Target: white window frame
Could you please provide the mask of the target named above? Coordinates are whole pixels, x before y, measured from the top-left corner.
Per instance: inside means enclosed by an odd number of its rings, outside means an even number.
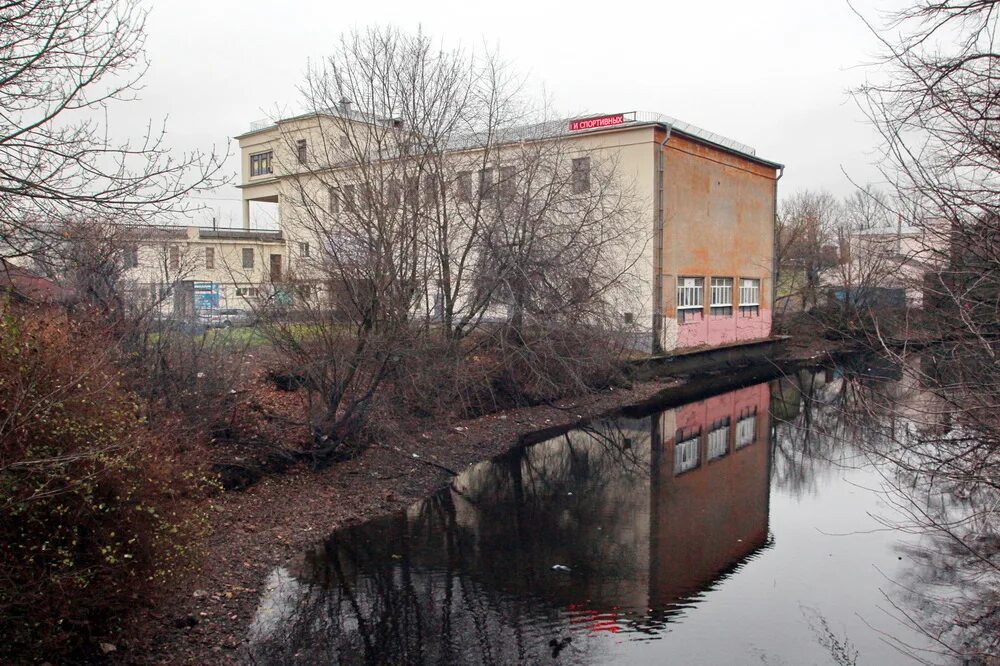
[[[677,279],[676,298],[676,310],[702,310],[704,306],[704,277],[686,276],[679,276]]]
[[[699,451],[700,435],[696,435],[683,441],[678,441],[675,445],[675,458],[674,473],[675,475],[692,470],[698,467],[700,462]]]
[[[730,422],[727,417],[722,424],[709,431],[707,438],[707,446],[706,457],[710,461],[723,457],[728,453],[728,443],[730,427]]]
[[[712,314],[732,315],[733,300],[734,280],[732,277],[723,276],[710,278],[710,306]],[[714,312],[718,308],[727,308],[729,312]]]
[[[736,424],[735,443],[735,448],[739,449],[753,443],[756,439],[757,414],[755,412],[739,419]]]
[[[740,306],[760,306],[760,296],[761,280],[758,278],[740,278]]]

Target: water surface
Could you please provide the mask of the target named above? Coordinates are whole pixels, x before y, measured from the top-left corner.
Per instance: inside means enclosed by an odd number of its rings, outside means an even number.
[[[886,528],[899,511],[884,491],[885,469],[872,463],[844,406],[850,381],[838,369],[744,387],[644,417],[605,420],[470,468],[444,490],[402,512],[336,533],[293,565],[273,571],[251,627],[249,659],[256,663],[600,664],[605,663],[742,664],[910,663],[908,654],[930,646],[929,639],[906,622],[905,583],[920,570],[921,534]]]

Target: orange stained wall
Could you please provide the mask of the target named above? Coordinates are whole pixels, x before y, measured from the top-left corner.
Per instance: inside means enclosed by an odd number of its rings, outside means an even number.
[[[770,309],[771,275],[773,256],[773,235],[775,216],[776,169],[701,143],[675,133],[665,145],[663,254],[661,266],[664,314],[674,317],[676,276],[704,276],[707,289],[710,276],[761,278],[761,309]],[[666,134],[661,131],[658,141],[662,141]]]
[[[650,606],[668,605],[702,589],[720,574],[766,542],[768,531],[770,470],[769,465],[769,384],[763,383],[677,408],[675,425],[686,437],[700,430],[698,467],[685,472],[675,473],[675,433],[663,433],[654,445],[661,447],[657,465],[653,467],[651,532],[650,539]],[[728,453],[714,460],[708,460],[706,453],[707,434],[713,422],[726,417],[730,419]],[[755,441],[739,449],[735,448],[735,432],[737,419],[748,411],[757,410]]]

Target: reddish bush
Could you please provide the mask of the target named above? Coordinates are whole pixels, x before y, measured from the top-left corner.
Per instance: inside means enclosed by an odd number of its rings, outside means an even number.
[[[40,658],[87,661],[100,641],[112,636],[120,614],[154,589],[155,582],[181,564],[186,550],[181,536],[191,521],[176,518],[173,496],[186,487],[165,443],[145,427],[135,396],[123,388],[120,374],[111,361],[114,347],[88,324],[48,311],[0,311],[0,485],[0,636],[0,660]]]

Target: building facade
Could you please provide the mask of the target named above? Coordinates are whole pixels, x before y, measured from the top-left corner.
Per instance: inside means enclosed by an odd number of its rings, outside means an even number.
[[[642,220],[635,239],[636,256],[622,263],[629,274],[629,290],[613,296],[623,321],[638,325],[637,347],[647,352],[658,353],[750,342],[769,337],[771,329],[775,215],[780,164],[758,157],[752,148],[666,116],[637,111],[552,122],[531,129],[529,142],[560,142],[573,162],[574,178],[590,187],[590,157],[615,164],[616,177],[627,183]],[[322,243],[300,214],[308,199],[323,200],[322,172],[348,173],[359,167],[349,159],[352,138],[341,131],[345,124],[391,123],[344,109],[260,124],[239,137],[244,231],[252,229],[255,206],[275,206],[286,256],[301,248],[320,248]],[[486,159],[474,143],[449,149],[456,159],[479,164],[480,189],[484,178],[503,174],[503,147]],[[331,215],[337,205],[330,187]],[[309,278],[304,263],[298,278]],[[349,176],[339,175],[337,183],[349,182]],[[340,151],[347,159],[329,158]]]

